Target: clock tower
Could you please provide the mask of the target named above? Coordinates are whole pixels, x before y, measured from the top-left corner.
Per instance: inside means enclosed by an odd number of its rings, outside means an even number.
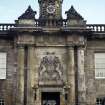
[[[44,21],[45,23],[49,21],[50,21],[50,24],[52,20],[54,23],[55,19],[56,21],[59,20],[63,19],[62,18],[62,4],[63,0],[38,0],[40,9],[39,19]]]

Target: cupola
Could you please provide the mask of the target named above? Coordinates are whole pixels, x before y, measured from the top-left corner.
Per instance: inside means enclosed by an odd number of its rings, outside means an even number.
[[[86,25],[86,21],[84,21],[84,18],[75,10],[73,6],[71,6],[71,8],[67,11],[64,13],[67,14],[67,26],[68,26],[75,27],[73,26],[78,27],[84,27]]]
[[[30,7],[32,6],[28,6],[27,10],[20,16],[19,16],[17,21],[16,19],[16,23],[19,25],[24,25],[22,26],[26,25],[24,26],[28,25],[32,25],[31,26],[35,24],[35,19],[36,11],[32,11],[34,10]]]

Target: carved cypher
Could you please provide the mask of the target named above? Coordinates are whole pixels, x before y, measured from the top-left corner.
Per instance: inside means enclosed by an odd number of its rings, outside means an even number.
[[[63,70],[63,68],[60,61],[59,57],[56,57],[54,52],[52,53],[47,52],[46,55],[47,56],[44,56],[41,60],[40,66],[39,69],[39,79],[43,81],[44,80],[49,80],[47,81],[52,80],[62,80]]]

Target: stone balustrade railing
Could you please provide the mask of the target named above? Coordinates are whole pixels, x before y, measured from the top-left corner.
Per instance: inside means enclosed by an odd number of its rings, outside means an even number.
[[[98,33],[102,32],[105,33],[105,24],[88,24],[87,23],[86,28],[91,30],[95,32],[100,32]],[[17,27],[16,26],[16,24],[0,24],[0,31],[7,31],[11,28]],[[56,21],[52,23],[49,22],[48,24],[53,24],[55,27],[56,25],[56,24],[60,26],[67,27],[67,23],[66,20],[62,20],[64,21]],[[35,22],[35,27],[43,26],[44,25],[41,21],[37,20]],[[40,23],[41,23],[41,24],[40,25]],[[50,25],[48,25],[48,26],[49,26]]]
[[[11,28],[15,27],[15,24],[11,24],[7,23],[9,24],[0,24],[0,31],[6,31],[10,29]]]
[[[87,24],[87,28],[93,30],[91,31],[100,32],[105,32],[105,24]]]

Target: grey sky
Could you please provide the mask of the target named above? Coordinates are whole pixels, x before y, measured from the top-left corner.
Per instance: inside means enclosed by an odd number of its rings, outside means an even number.
[[[63,17],[66,18],[65,13],[64,15],[65,11],[67,11],[71,6],[72,4],[76,10],[83,16],[86,21],[87,19],[87,23],[96,24],[105,24],[105,0],[64,0],[63,5]],[[38,5],[38,1],[36,0],[1,0],[0,5],[0,23],[13,23],[14,21],[15,20],[27,9],[28,5],[31,5],[33,9],[37,11],[37,15],[36,17],[38,18],[39,9]]]

